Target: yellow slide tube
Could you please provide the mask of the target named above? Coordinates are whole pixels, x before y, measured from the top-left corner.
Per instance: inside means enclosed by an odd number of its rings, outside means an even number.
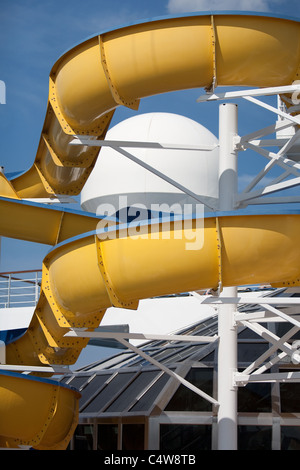
[[[299,77],[300,51],[300,22],[285,19],[251,15],[229,15],[194,15],[181,18],[170,18],[126,27],[91,38],[64,54],[54,65],[50,74],[48,108],[35,161],[31,169],[10,182],[20,198],[44,197],[50,194],[79,194],[94,165],[99,149],[87,147],[68,146],[73,134],[90,135],[100,139],[104,138],[116,106],[123,105],[136,109],[141,98],[171,91],[211,86],[213,82],[221,86],[244,86],[261,87],[289,85]]]
[[[12,372],[0,372],[1,387],[0,412],[0,447],[15,448],[19,446],[28,446],[40,450],[62,450],[66,448],[75,429],[78,419],[78,401],[80,394],[76,391],[53,380],[27,376]]]

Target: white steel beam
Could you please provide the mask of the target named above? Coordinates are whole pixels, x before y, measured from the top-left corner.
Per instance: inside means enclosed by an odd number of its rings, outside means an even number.
[[[300,123],[300,119],[296,117],[292,116],[286,112],[283,111],[259,100],[251,96],[243,96],[244,99],[255,104],[264,108],[294,123],[299,125]]]
[[[218,401],[211,397],[207,394],[173,371],[171,370],[163,364],[156,360],[152,357],[147,354],[142,350],[134,346],[124,339],[119,338],[118,340],[125,346],[129,349],[133,350],[134,352],[142,357],[150,363],[151,363],[169,375],[177,380],[182,384],[198,395],[211,403],[216,406],[219,405]]]
[[[287,314],[270,305],[266,304],[265,303],[264,308],[285,320],[290,323],[293,324],[300,329],[300,323],[298,320]]]
[[[261,197],[265,195],[274,193],[285,189],[289,189],[300,185],[300,176],[299,176],[286,181],[281,182],[276,184],[272,184],[261,189],[262,190],[258,190],[245,194],[240,194],[238,198],[238,202],[242,203],[246,201],[252,200],[258,197]]]
[[[136,157],[122,148],[118,148],[117,151],[124,156],[138,164],[157,176],[162,179],[191,197],[202,204],[206,205],[208,207],[213,210],[216,210],[215,202],[212,198],[198,195],[174,180],[145,162]]]
[[[300,84],[291,84],[293,85],[284,86],[263,88],[251,89],[245,89],[236,91],[232,91],[221,93],[208,93],[199,97],[196,101],[199,102],[213,101],[220,100],[242,98],[246,97],[263,96],[267,96],[280,94],[291,93],[295,91],[300,91]]]
[[[251,143],[259,147],[278,147],[282,148],[286,143],[290,141],[290,138],[286,137],[288,138],[266,139],[257,139],[251,140]]]
[[[246,142],[243,147],[251,149],[263,156],[271,160],[276,160],[277,165],[281,166],[284,170],[288,170],[296,176],[300,175],[299,174],[298,171],[300,168],[300,164],[295,162],[295,161],[290,159],[283,156],[279,153],[276,153],[269,151],[250,142]]]
[[[235,317],[236,322],[249,321],[254,321],[259,323],[266,322],[278,323],[281,322],[281,323],[287,321],[284,319],[277,316],[279,315],[274,315],[270,312],[263,310],[264,311],[259,311],[251,313],[237,313]],[[298,308],[296,312],[294,308],[289,314],[289,318],[292,318],[291,315],[293,315],[293,318],[297,320],[298,318],[300,322],[299,310]]]
[[[300,372],[282,372],[280,373],[273,373],[254,375],[248,375],[241,373],[237,373],[235,377],[235,381],[237,385],[244,385],[251,382],[252,383],[288,383],[286,382],[295,383],[300,383]]]
[[[15,365],[10,365],[0,364],[0,370],[7,371],[12,371],[24,373],[36,372],[62,374],[67,374],[71,372],[69,368],[57,366],[37,366]]]
[[[283,155],[287,153],[290,149],[300,138],[300,130],[297,130],[294,135],[290,137],[291,138],[284,144],[283,145],[278,153],[278,155]]]
[[[213,304],[217,305],[222,303],[231,304],[236,304],[263,305],[267,304],[268,305],[279,305],[283,306],[296,305],[300,304],[300,298],[294,297],[249,297],[245,296],[241,297],[242,296],[230,297],[215,297],[211,296],[204,299],[202,303],[205,304]]]
[[[288,341],[292,336],[298,332],[298,328],[294,327],[292,329],[285,334],[282,338],[278,339],[278,342],[273,344],[267,351],[260,356],[251,364],[243,371],[243,374],[247,374],[254,373],[255,369],[256,369],[262,364],[278,349],[279,345],[281,345]],[[288,354],[285,350],[284,352],[280,354],[279,360],[280,360]],[[265,370],[269,368],[270,367],[265,365]],[[273,357],[272,365],[274,365],[274,359]]]
[[[70,204],[77,203],[75,199],[70,196],[65,196],[55,195],[55,197],[51,198],[25,198],[21,200],[31,202],[42,204],[62,204],[66,203]]]
[[[261,325],[254,323],[245,321],[244,323],[243,321],[244,326],[248,327],[248,328],[256,333],[264,339],[272,344],[277,348],[275,349],[279,349],[286,353],[287,355],[291,356],[294,351],[290,344],[286,343],[282,343],[280,338],[276,335]]]
[[[262,374],[270,370],[270,369],[281,361],[288,356],[290,355],[284,352],[281,352],[276,355],[272,356],[268,362],[264,364],[251,375],[260,374]]]
[[[76,145],[96,147],[109,147],[117,150],[120,148],[137,148],[144,149],[142,148],[159,149],[177,150],[200,151],[211,151],[218,147],[218,144],[212,145],[205,145],[197,146],[199,145],[176,144],[153,142],[138,141],[100,140],[96,140],[89,137],[84,137],[79,135],[75,135],[73,140],[70,141],[70,145]]]
[[[245,194],[250,192],[266,175],[270,170],[270,169],[274,167],[276,163],[276,161],[277,160],[273,159],[256,175],[248,185],[240,194],[241,194]],[[240,195],[239,194],[239,199],[240,197]]]
[[[214,342],[218,340],[218,336],[210,336],[176,335],[168,334],[170,335],[154,334],[131,333],[105,332],[91,332],[84,329],[73,329],[64,335],[66,337],[98,338],[103,338],[114,339],[118,341],[124,339],[135,339],[149,341],[154,340],[177,341],[189,342],[200,343],[207,343]]]
[[[195,193],[174,180],[150,165],[136,157],[130,153],[119,146],[112,147],[119,153],[152,173],[158,177],[162,179],[197,201],[213,210],[216,210],[216,203],[215,199],[211,197],[201,196]],[[91,146],[101,141],[89,140],[85,141],[90,143]],[[105,141],[105,140],[101,142],[107,142],[111,148],[112,145],[111,141]],[[81,146],[85,139],[81,139],[80,144]],[[141,148],[145,146],[145,142],[142,142]],[[126,147],[124,146],[125,142],[121,142],[122,146]],[[132,144],[133,143],[128,143],[128,147]],[[194,148],[194,150],[199,150],[199,148]]]

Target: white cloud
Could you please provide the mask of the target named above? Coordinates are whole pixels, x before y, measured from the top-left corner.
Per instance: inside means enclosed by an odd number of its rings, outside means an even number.
[[[239,191],[242,191],[252,182],[256,175],[248,174],[249,173],[245,173],[240,175],[239,176],[238,181]],[[253,191],[257,191],[255,190],[261,189],[273,183],[275,176],[269,175],[270,176],[266,176],[260,181],[258,183],[253,189]]]
[[[218,11],[225,10],[237,10],[266,11],[270,11],[270,0],[251,0],[251,2],[248,0],[169,0],[168,5],[169,14],[173,14],[185,12],[214,10]]]

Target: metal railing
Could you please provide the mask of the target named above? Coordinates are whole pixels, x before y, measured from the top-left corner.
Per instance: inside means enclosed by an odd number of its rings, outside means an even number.
[[[42,270],[28,270],[26,271],[22,271],[6,272],[0,273],[0,308],[25,307],[36,307],[39,298],[42,274]]]

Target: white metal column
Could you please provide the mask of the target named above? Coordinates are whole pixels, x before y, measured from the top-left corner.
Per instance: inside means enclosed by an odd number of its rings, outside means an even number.
[[[234,384],[234,375],[237,369],[237,329],[235,325],[235,315],[236,307],[232,304],[223,304],[219,306],[218,315],[219,340],[218,361],[218,400],[219,404],[218,417],[218,450],[237,450],[237,388]],[[219,211],[229,211],[234,209],[237,195],[237,151],[234,144],[234,137],[238,134],[237,115],[237,105],[228,103],[220,105],[219,112],[219,139],[220,151],[219,156],[220,160],[219,165]],[[222,290],[220,296],[229,297],[237,297],[237,287],[227,287]]]

